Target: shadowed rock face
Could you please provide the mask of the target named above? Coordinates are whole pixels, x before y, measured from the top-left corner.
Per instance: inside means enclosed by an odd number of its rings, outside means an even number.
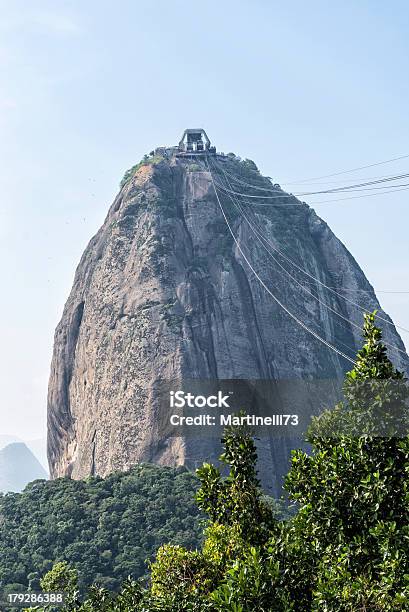
[[[52,478],[67,475],[77,478],[123,470],[140,461],[195,466],[220,454],[219,444],[211,440],[172,438],[164,441],[158,433],[157,381],[165,379],[218,378],[222,379],[339,378],[352,366],[295,323],[274,301],[256,279],[230,235],[217,202],[209,173],[188,161],[174,158],[140,166],[121,190],[110,209],[105,222],[86,249],[78,267],[72,289],[56,332],[48,396],[48,454]],[[380,308],[374,292],[357,263],[324,222],[306,205],[285,196],[277,207],[260,206],[253,200],[252,215],[272,244],[327,285],[362,290],[345,294],[369,309]],[[330,312],[285,274],[260,245],[246,221],[237,214],[227,196],[221,197],[239,242],[255,270],[286,306],[319,334],[352,356],[360,342],[359,331]],[[277,493],[281,476],[287,471],[288,453],[295,441],[262,439],[259,444],[260,474],[268,490]],[[292,275],[323,301],[360,326],[362,322],[362,312],[301,274],[286,261],[279,259]],[[403,349],[401,340],[393,327],[386,326],[385,339]],[[229,172],[243,176],[243,162],[227,161]],[[395,364],[407,370],[408,363],[402,354],[394,353]],[[257,182],[271,187],[271,183],[257,174]]]

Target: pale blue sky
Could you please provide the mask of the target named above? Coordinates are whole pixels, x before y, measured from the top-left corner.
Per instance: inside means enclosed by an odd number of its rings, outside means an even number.
[[[103,220],[124,171],[156,146],[176,144],[185,127],[203,126],[219,149],[254,159],[262,171],[280,183],[299,178],[321,175],[409,153],[408,7],[405,2],[297,2],[210,0],[202,3],[183,1],[88,1],[0,0],[0,241],[3,296],[0,305],[0,381],[2,392],[0,433],[35,438],[45,434],[46,392],[53,336],[82,251]],[[409,290],[407,236],[409,191],[314,207],[349,248],[378,290]],[[409,328],[409,295],[379,294],[383,306],[399,322]],[[409,160],[357,173],[357,178],[409,171]]]

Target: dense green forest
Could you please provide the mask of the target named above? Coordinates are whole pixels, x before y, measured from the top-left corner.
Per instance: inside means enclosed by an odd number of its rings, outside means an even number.
[[[159,545],[169,542],[189,548],[197,546],[200,540],[200,513],[193,499],[199,484],[195,475],[182,468],[171,468],[140,464],[127,473],[114,473],[103,479],[98,477],[80,481],[63,478],[52,481],[38,480],[29,484],[22,493],[9,493],[0,497],[0,590],[7,585],[16,583],[26,588],[30,581],[33,588],[38,584],[38,579],[51,568],[54,562],[66,560],[78,571],[80,588],[96,581],[114,589],[129,575],[140,578],[146,571],[145,560],[151,558]]]
[[[343,401],[314,420],[307,436],[312,448],[310,455],[300,450],[294,452],[285,487],[290,497],[297,505],[297,511],[290,517],[280,519],[262,494],[256,471],[257,453],[251,432],[245,428],[227,428],[222,439],[225,450],[220,460],[231,468],[227,477],[216,466],[205,463],[197,472],[201,485],[196,495],[197,507],[207,515],[203,543],[195,549],[176,544],[163,543],[151,565],[149,582],[128,578],[117,593],[96,584],[92,586],[84,601],[78,593],[78,572],[66,562],[57,563],[40,582],[45,591],[65,591],[68,595],[63,612],[392,612],[409,612],[409,439],[407,435],[394,435],[394,427],[408,426],[408,383],[389,360],[373,315],[366,315],[364,328],[365,344],[358,354],[354,368],[346,375]],[[378,435],[379,418],[389,435]],[[367,431],[361,432],[364,423]]]

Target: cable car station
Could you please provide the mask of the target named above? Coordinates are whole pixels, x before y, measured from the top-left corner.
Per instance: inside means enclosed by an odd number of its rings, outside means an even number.
[[[204,129],[200,128],[198,129],[186,129],[183,134],[182,138],[179,142],[177,156],[180,157],[188,157],[192,156],[195,157],[199,155],[216,155],[216,147],[211,145],[211,143]]]

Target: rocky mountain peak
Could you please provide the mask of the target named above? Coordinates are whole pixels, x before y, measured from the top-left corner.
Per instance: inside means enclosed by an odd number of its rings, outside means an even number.
[[[248,379],[341,378],[351,364],[297,324],[269,295],[248,265],[242,253],[278,298],[310,328],[352,357],[359,346],[362,311],[324,287],[353,288],[360,304],[369,310],[380,307],[373,290],[353,257],[312,209],[261,175],[253,162],[232,155],[179,155],[180,150],[160,148],[129,170],[101,228],[87,246],[76,272],[73,287],[56,331],[48,397],[48,449],[51,477],[67,475],[77,478],[127,469],[138,461],[195,466],[219,453],[217,440],[176,437],[161,439],[156,398],[158,381],[196,379]],[[277,492],[293,440],[262,441],[260,472],[264,482]],[[385,326],[385,338],[402,349],[403,345],[393,326]],[[239,201],[243,207],[238,209],[229,191],[258,196]],[[402,352],[393,356],[396,364],[406,369],[408,362]],[[269,204],[260,196],[273,190],[275,197]],[[236,243],[227,226],[220,203],[233,229]],[[252,226],[265,235],[264,249]]]

